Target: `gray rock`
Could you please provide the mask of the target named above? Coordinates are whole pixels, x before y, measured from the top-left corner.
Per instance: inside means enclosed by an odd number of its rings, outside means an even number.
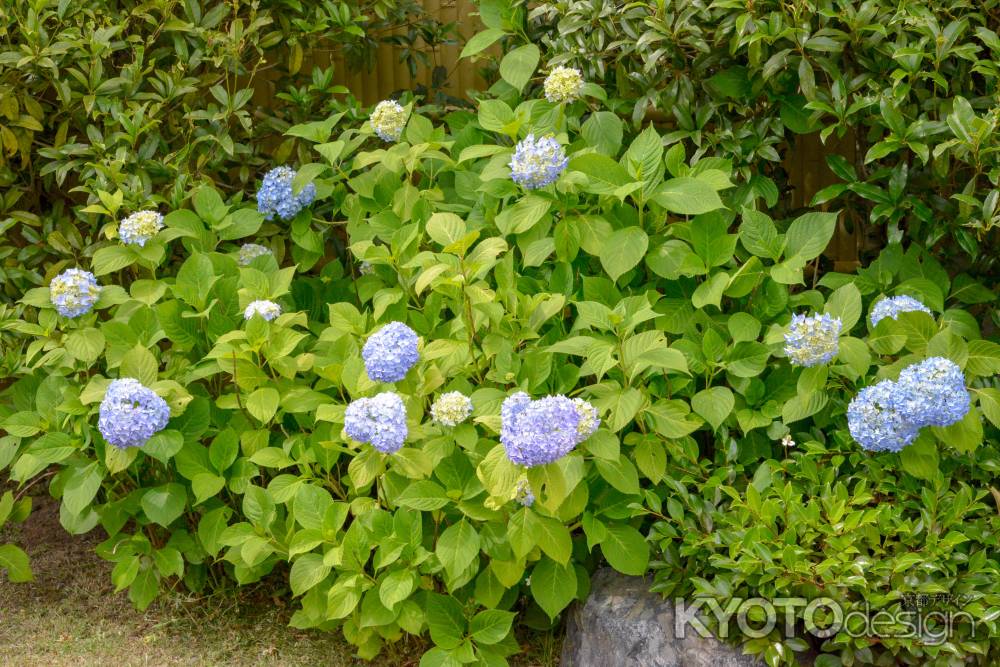
[[[683,638],[676,637],[674,605],[669,601],[649,591],[649,579],[625,576],[609,569],[601,569],[593,576],[590,595],[584,605],[577,604],[570,610],[561,660],[562,667],[759,667],[762,663],[713,637],[705,638],[688,625]]]

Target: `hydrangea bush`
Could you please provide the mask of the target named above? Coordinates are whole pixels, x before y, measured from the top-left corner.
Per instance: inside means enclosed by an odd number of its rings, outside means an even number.
[[[985,450],[984,435],[1000,424],[1000,345],[984,340],[974,317],[955,308],[949,280],[921,249],[893,247],[859,275],[816,274],[817,259],[833,234],[837,213],[808,213],[786,222],[731,200],[730,162],[716,157],[690,158],[649,126],[628,143],[597,115],[542,99],[512,99],[448,113],[439,125],[414,110],[397,140],[386,144],[368,123],[338,127],[340,116],[290,128],[312,161],[264,178],[259,191],[225,199],[209,185],[192,190],[188,206],[164,214],[163,229],[139,248],[110,241],[88,259],[104,285],[84,313],[62,318],[53,288],[32,289],[22,298],[30,316],[3,326],[27,339],[17,378],[4,393],[0,464],[21,485],[52,469],[49,490],[62,501],[60,521],[73,534],[102,528],[109,536],[97,551],[116,564],[111,578],[141,608],[178,581],[197,591],[221,571],[243,585],[269,576],[286,579],[296,600],[295,627],[340,630],[366,659],[407,632],[430,640],[421,665],[502,664],[519,649],[511,626],[517,616],[543,627],[588,593],[590,571],[602,562],[630,576],[647,574],[652,558],[679,588],[686,557],[673,542],[705,535],[711,525],[688,526],[709,504],[747,494],[749,508],[763,517],[759,494],[770,489],[790,441],[802,457],[814,453],[951,493],[947,475]],[[971,403],[955,424],[915,420],[914,408],[901,406],[899,423],[877,411],[865,418],[883,431],[926,423],[915,441],[896,452],[871,453],[849,436],[849,403],[879,381],[967,388]],[[871,325],[864,311],[896,290],[920,295],[933,313],[905,311]],[[987,582],[997,571],[983,534],[955,542]],[[968,489],[964,512],[982,525],[997,519]],[[773,641],[750,648],[775,664],[797,650]],[[951,360],[960,371],[923,365],[910,382],[902,370],[935,358]],[[996,603],[986,599],[975,614],[995,627]],[[842,651],[836,640],[819,652]]]

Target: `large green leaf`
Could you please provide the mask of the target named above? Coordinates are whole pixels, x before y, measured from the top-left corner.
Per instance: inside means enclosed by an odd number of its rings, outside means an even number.
[[[638,265],[645,255],[648,245],[648,235],[639,227],[628,227],[614,231],[602,248],[600,256],[601,263],[607,273],[615,281],[625,273]]]
[[[540,57],[540,49],[533,44],[526,44],[511,51],[505,55],[500,64],[499,71],[502,79],[519,91],[521,91],[531,78],[538,64]]]
[[[553,619],[572,602],[576,595],[577,589],[577,579],[574,564],[561,565],[544,556],[535,566],[532,571],[530,589],[533,597],[542,609]]]

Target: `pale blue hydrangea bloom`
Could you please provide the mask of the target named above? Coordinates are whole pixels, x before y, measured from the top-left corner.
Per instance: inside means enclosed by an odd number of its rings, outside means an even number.
[[[550,463],[566,455],[587,438],[599,424],[596,411],[589,403],[561,396],[550,396],[533,401],[523,392],[517,392],[505,400],[501,409],[501,440],[510,461],[528,467]]]
[[[401,322],[395,321],[386,325],[369,337],[362,350],[362,356],[369,378],[374,381],[387,382],[396,382],[402,380],[419,358],[417,334],[409,327]]]
[[[431,406],[431,412],[434,422],[453,427],[465,421],[473,411],[472,399],[457,391],[453,391],[441,395]]]
[[[919,301],[909,296],[904,295],[889,298],[885,298],[877,302],[872,309],[870,316],[870,320],[873,326],[877,325],[879,321],[887,317],[894,319],[902,312],[914,312],[918,311],[933,315],[932,311]]]
[[[788,332],[784,335],[785,343],[784,351],[791,364],[808,367],[827,363],[837,355],[839,348],[839,338],[842,327],[842,321],[827,314],[807,316],[800,314],[793,315]]]
[[[918,426],[947,426],[961,421],[970,409],[971,397],[966,387],[965,378],[959,366],[953,362],[943,357],[931,357],[919,363],[911,365],[901,372],[898,383],[905,391],[906,409],[911,421]]]
[[[369,443],[378,450],[387,454],[395,453],[402,447],[408,433],[406,422],[406,413],[405,406],[400,396],[393,392],[383,392],[371,398],[360,398],[349,404],[345,412],[344,428],[349,437],[357,441]]]
[[[260,188],[257,193],[258,209],[269,220],[273,218],[275,214],[283,220],[291,219],[300,211],[313,202],[316,194],[316,186],[312,183],[308,183],[297,194],[293,193],[292,183],[296,175],[296,171],[286,166],[280,166],[268,172],[264,177]]]
[[[255,258],[273,254],[271,250],[263,245],[252,243],[247,243],[242,245],[239,251],[238,263],[243,266],[248,266]]]
[[[913,442],[919,433],[919,426],[913,423],[908,412],[908,402],[907,391],[891,380],[884,380],[875,385],[862,389],[849,405],[847,413],[849,430],[853,438],[864,448],[870,451],[890,451],[897,452]]]
[[[394,100],[383,100],[377,104],[370,116],[370,122],[373,130],[380,138],[387,142],[394,142],[400,139],[409,116],[404,107]]]
[[[543,137],[536,140],[533,134],[529,134],[525,139],[518,143],[509,164],[514,182],[529,190],[541,188],[555,182],[568,164],[568,159],[563,148],[554,137]]]
[[[50,283],[50,301],[58,312],[62,315],[69,318],[75,318],[90,311],[99,298],[101,287],[92,273],[76,268],[70,268],[56,276]]]
[[[517,502],[527,507],[531,507],[535,503],[536,498],[532,491],[529,483],[526,478],[521,478],[517,483],[515,499]]]
[[[163,227],[163,216],[156,211],[147,210],[134,213],[120,222],[118,230],[118,236],[123,243],[143,247],[147,241],[154,237]]]
[[[581,72],[577,69],[560,66],[554,68],[544,81],[544,93],[547,100],[552,103],[571,103],[580,97],[584,83]]]
[[[254,315],[258,315],[267,321],[271,321],[281,315],[281,308],[278,304],[268,300],[255,300],[246,307],[244,314],[245,320],[250,320]]]
[[[111,382],[100,405],[98,427],[101,434],[108,443],[118,448],[141,447],[156,433],[165,428],[170,417],[170,410],[165,400],[133,378],[121,378]]]

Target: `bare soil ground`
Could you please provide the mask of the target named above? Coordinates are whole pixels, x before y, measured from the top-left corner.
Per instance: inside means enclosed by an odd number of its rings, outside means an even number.
[[[296,630],[287,625],[294,603],[284,596],[273,596],[266,585],[216,592],[206,596],[169,595],[158,598],[144,614],[135,610],[125,592],[116,594],[110,582],[111,564],[100,559],[92,549],[103,537],[99,529],[86,536],[70,536],[58,522],[58,502],[40,495],[28,522],[2,530],[0,542],[11,541],[28,551],[35,581],[16,585],[0,579],[0,667],[90,667],[257,665],[357,667],[416,666],[424,647],[412,638],[388,648],[375,662],[365,662],[354,657],[352,648],[338,634]],[[558,641],[550,634],[534,635],[523,643],[529,652],[515,660],[518,665],[557,665]]]

